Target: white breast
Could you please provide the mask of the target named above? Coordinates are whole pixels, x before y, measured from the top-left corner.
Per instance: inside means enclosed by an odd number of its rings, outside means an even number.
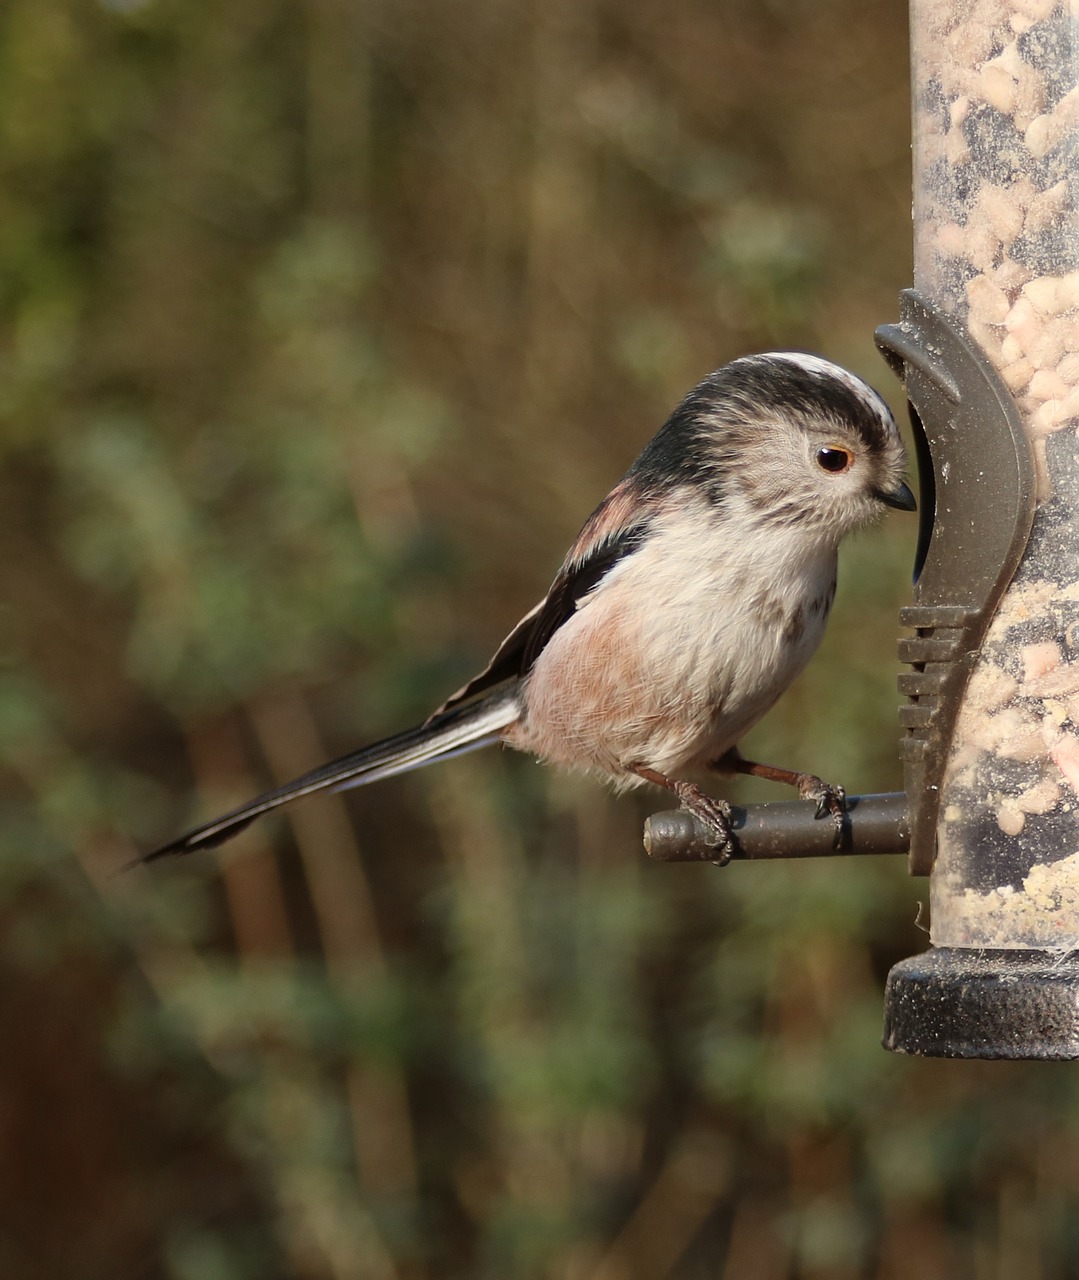
[[[706,765],[727,751],[770,707],[801,670],[819,642],[835,586],[835,547],[824,547],[797,530],[762,530],[749,520],[725,518],[702,502],[697,510],[666,519],[642,548],[613,569],[555,634],[538,659],[524,686],[526,716],[507,736],[511,744],[557,763],[587,767],[625,780],[628,767],[642,764],[671,777]],[[737,541],[729,536],[731,525],[751,532]]]

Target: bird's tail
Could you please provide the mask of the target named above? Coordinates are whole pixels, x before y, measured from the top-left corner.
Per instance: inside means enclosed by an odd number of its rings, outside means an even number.
[[[216,846],[236,835],[261,815],[301,798],[322,791],[340,791],[374,782],[498,742],[501,732],[519,716],[520,708],[515,689],[499,691],[478,701],[434,716],[425,724],[386,739],[317,768],[280,787],[263,794],[244,805],[194,829],[138,859],[142,863]]]

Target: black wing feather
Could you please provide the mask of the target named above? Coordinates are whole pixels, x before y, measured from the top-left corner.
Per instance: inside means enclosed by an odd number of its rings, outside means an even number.
[[[614,566],[641,546],[651,530],[651,514],[630,524],[623,522],[629,510],[656,506],[655,497],[645,497],[626,477],[603,501],[586,523],[544,599],[521,620],[501,644],[486,668],[453,695],[433,715],[438,715],[505,681],[524,677],[554,634],[574,613],[580,600],[598,585]]]
[[[532,623],[523,649],[520,676],[526,674],[557,630],[574,614],[580,600],[597,586],[618,563],[641,546],[649,531],[648,525],[644,523],[622,530],[619,534],[596,545],[583,559],[567,564],[560,572]]]
[[[501,644],[485,668],[456,692],[429,717],[428,724],[443,713],[469,700],[478,694],[521,674],[523,656],[533,627],[546,601],[537,605],[518,623]]]

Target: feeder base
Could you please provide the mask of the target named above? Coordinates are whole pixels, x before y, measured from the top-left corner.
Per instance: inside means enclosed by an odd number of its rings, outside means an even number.
[[[890,1051],[921,1056],[990,1059],[1079,1059],[1079,952],[1053,952],[1037,950],[993,950],[940,947],[898,963],[889,973],[886,986],[883,1046]]]

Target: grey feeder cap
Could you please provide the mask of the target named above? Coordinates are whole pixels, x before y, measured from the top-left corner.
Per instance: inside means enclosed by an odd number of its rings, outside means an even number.
[[[987,950],[940,947],[906,960],[892,968],[886,985],[883,1047],[897,1053],[949,1058],[1070,1060],[1079,1058],[1079,954],[1032,950]]]

